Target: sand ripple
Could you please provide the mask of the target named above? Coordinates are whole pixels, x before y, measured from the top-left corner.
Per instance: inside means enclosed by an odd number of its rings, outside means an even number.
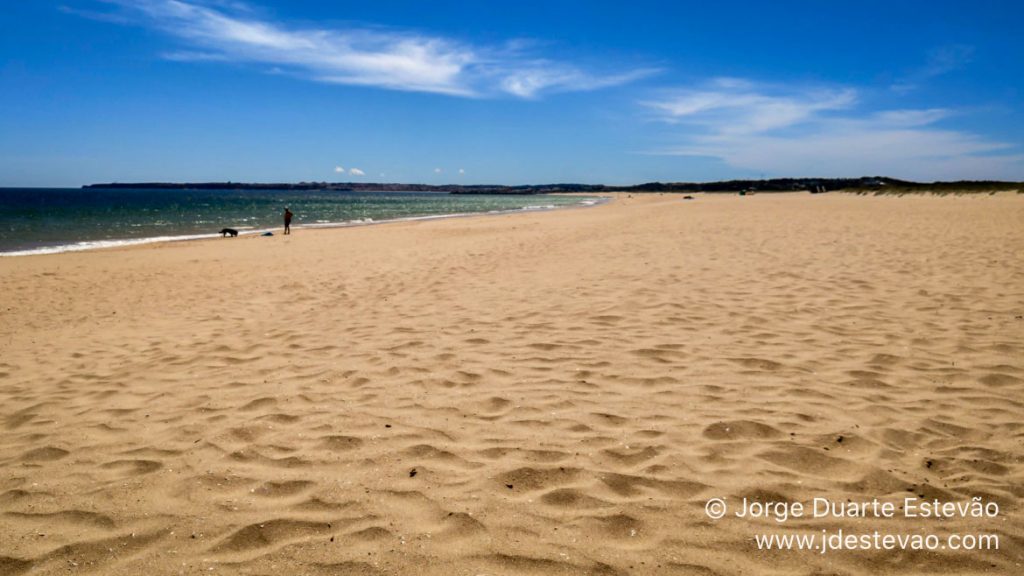
[[[0,574],[190,574],[195,573],[627,575],[1019,573],[1024,541],[1019,501],[1024,494],[1024,234],[1024,199],[1017,197],[700,196],[693,202],[652,194],[586,210],[297,233],[287,238],[217,241],[0,261]],[[948,552],[758,553],[750,538],[756,530],[796,531],[865,526],[896,532],[919,531],[913,524],[710,522],[702,510],[706,498],[777,500],[901,498],[908,493],[959,501],[980,495],[1004,507],[999,521],[948,520],[941,530],[1001,533],[1001,550]]]

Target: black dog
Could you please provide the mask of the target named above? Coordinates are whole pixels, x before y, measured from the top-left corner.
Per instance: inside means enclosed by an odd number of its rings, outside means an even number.
[[[233,237],[237,237],[239,233],[238,232],[237,230],[229,228],[223,228],[219,233],[223,236],[221,237],[226,237],[229,235]]]

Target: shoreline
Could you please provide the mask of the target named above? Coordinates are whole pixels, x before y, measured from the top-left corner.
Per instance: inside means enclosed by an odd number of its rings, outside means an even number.
[[[586,194],[578,194],[583,197],[594,198],[594,202],[582,201],[576,205],[555,206],[557,205],[529,206],[515,209],[399,217],[380,220],[375,220],[370,218],[341,222],[316,223],[291,226],[295,230],[309,230],[347,228],[401,222],[410,222],[481,216],[487,216],[568,209],[593,207],[609,202],[613,197],[608,195]],[[128,239],[115,239],[80,241],[71,244],[5,251],[0,251],[0,257],[46,256],[59,254],[135,247],[156,244],[162,244],[215,239],[222,236],[218,233],[170,235]],[[277,233],[282,227],[252,229],[238,228],[239,237],[259,236],[267,232]]]
[[[383,220],[358,220],[334,223],[316,223],[292,227],[296,230],[310,231],[315,230],[353,228],[373,225],[472,217],[554,211],[600,206],[619,198],[634,197],[675,196],[681,198],[685,196],[702,197],[735,197],[739,193],[713,192],[645,192],[611,191],[600,193],[572,192],[558,192],[557,196],[577,196],[587,198],[594,198],[597,202],[561,206],[527,207],[514,209],[402,217]],[[107,240],[80,241],[75,243],[7,251],[0,251],[0,259],[33,256],[50,256],[69,253],[104,251],[216,239],[220,237],[220,233],[204,233]],[[816,197],[846,195],[867,198],[895,198],[906,199],[932,197],[939,198],[982,198],[1024,196],[1022,192],[1015,190],[1004,190],[984,193],[972,191],[911,191],[873,192],[837,190],[818,194],[803,191],[781,192],[754,192],[746,194],[745,198],[770,196],[781,197],[804,196]],[[278,236],[281,226],[251,229],[238,228],[240,237],[254,237],[266,232],[273,232]]]

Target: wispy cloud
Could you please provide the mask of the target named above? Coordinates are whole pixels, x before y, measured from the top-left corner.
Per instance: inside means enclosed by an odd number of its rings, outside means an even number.
[[[122,15],[114,13],[102,11],[83,9],[61,4],[56,7],[60,12],[96,21],[117,24],[129,24],[130,20],[126,17]]]
[[[352,168],[349,170],[349,174],[353,176],[364,176],[365,174],[366,173],[362,170],[358,168]]]
[[[652,68],[641,68],[621,73],[599,76],[583,71],[573,66],[548,60],[519,62],[512,66],[502,65],[495,66],[490,74],[498,75],[500,88],[509,94],[525,98],[533,98],[544,92],[590,91],[630,83],[656,73],[660,70]]]
[[[624,84],[655,73],[655,69],[639,68],[623,71],[601,72],[588,71],[575,64],[528,55],[514,42],[504,46],[476,46],[448,38],[412,32],[352,27],[296,27],[256,16],[256,11],[246,4],[231,0],[102,0],[121,8],[112,18],[133,18],[136,22],[159,29],[175,37],[185,45],[181,49],[168,52],[163,57],[179,61],[225,61],[270,65],[313,81],[472,97],[503,95],[532,99],[546,92],[594,90]]]
[[[334,172],[337,173],[342,174],[345,172],[345,168],[341,166],[335,166],[334,168]]]
[[[705,88],[680,92],[642,103],[663,121],[673,125],[681,144],[652,152],[656,154],[713,157],[739,169],[782,175],[821,175],[840,176],[878,174],[926,180],[955,178],[1020,178],[1024,173],[1024,156],[1011,144],[995,141],[971,133],[943,128],[939,123],[955,114],[952,110],[939,108],[862,111],[858,106],[858,93],[851,89],[820,89],[773,86],[742,81],[711,81]]]
[[[934,48],[928,54],[927,62],[920,68],[894,82],[890,87],[894,92],[905,93],[914,90],[929,79],[956,71],[963,68],[973,60],[975,50],[973,46],[958,44]]]
[[[161,57],[166,60],[184,62],[229,62],[230,58],[226,55],[217,53],[185,50],[162,52]]]
[[[715,131],[734,134],[754,133],[796,125],[814,118],[823,112],[847,109],[856,102],[856,92],[849,89],[836,90],[810,89],[798,92],[782,91],[769,92],[746,81],[732,78],[722,78],[714,80],[704,89],[679,91],[643,103],[658,113],[663,120],[675,123],[691,123],[704,126]]]

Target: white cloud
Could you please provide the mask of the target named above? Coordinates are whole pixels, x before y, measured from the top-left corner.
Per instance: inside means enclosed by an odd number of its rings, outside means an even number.
[[[458,171],[458,172],[460,175],[464,175],[465,174],[465,170],[461,168]]]
[[[358,168],[352,168],[349,170],[349,174],[353,176],[364,176],[365,174],[366,173],[362,170]]]
[[[905,93],[919,88],[921,84],[932,78],[953,72],[964,67],[973,60],[974,50],[973,46],[959,44],[939,47],[929,52],[926,64],[922,67],[893,83],[890,87],[894,92]]]
[[[255,16],[255,10],[237,1],[159,0],[105,0],[122,7],[124,14],[142,16],[145,22],[174,36],[186,44],[186,49],[166,53],[165,58],[181,61],[228,61],[269,65],[314,81],[474,97],[504,94],[531,99],[544,92],[593,90],[628,83],[657,71],[644,68],[623,72],[601,73],[588,72],[573,64],[528,57],[515,43],[504,47],[475,46],[442,37],[403,31],[350,27],[292,27]]]
[[[966,132],[942,128],[936,124],[954,114],[948,109],[906,109],[865,112],[857,109],[857,93],[851,89],[831,90],[769,86],[731,80],[727,83],[711,82],[705,89],[680,92],[642,103],[664,121],[677,127],[681,144],[653,152],[659,154],[712,157],[737,168],[774,175],[810,175],[835,176],[882,175],[923,180],[1004,178],[1013,179],[1024,177],[1024,156],[1011,145]]]
[[[436,168],[432,171],[436,174],[440,174],[444,171],[440,168]]]
[[[813,118],[822,112],[841,110],[851,107],[856,101],[856,93],[851,89],[833,90],[808,90],[795,93],[770,93],[758,90],[750,83],[742,83],[735,79],[721,79],[713,82],[707,89],[680,91],[661,99],[643,103],[658,113],[662,119],[671,122],[684,122],[707,126],[718,131],[739,134],[755,133],[799,124]]]
[[[181,62],[227,62],[230,60],[225,55],[207,52],[183,50],[164,52],[160,56],[165,60]]]
[[[641,68],[629,72],[600,77],[590,75],[573,67],[547,61],[537,61],[514,68],[504,70],[501,75],[500,86],[507,93],[524,98],[532,98],[545,91],[561,92],[566,91],[589,91],[628,83],[658,73],[658,68]]]
[[[337,173],[343,173],[345,172],[345,168],[341,166],[335,166],[334,168],[334,172]]]

